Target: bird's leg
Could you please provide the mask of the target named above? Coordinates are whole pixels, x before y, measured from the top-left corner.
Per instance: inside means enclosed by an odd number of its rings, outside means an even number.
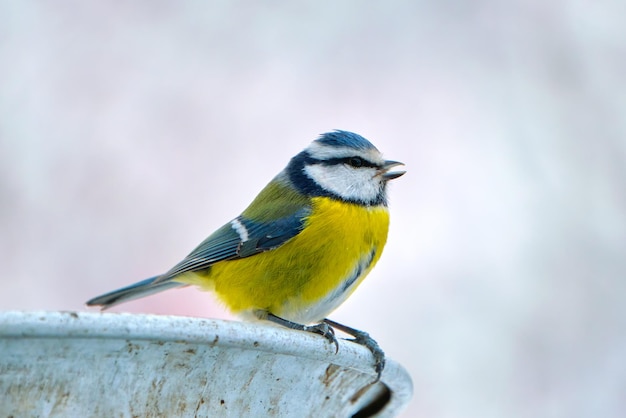
[[[373,354],[375,362],[375,370],[377,374],[377,381],[380,380],[381,374],[385,365],[385,356],[384,352],[373,338],[371,338],[367,332],[361,331],[341,324],[333,321],[326,318],[322,321],[330,326],[354,337],[351,341],[364,346]]]
[[[307,326],[284,319],[268,312],[263,315],[256,314],[261,319],[265,319],[280,325],[291,329],[310,332],[321,335],[326,338],[329,342],[334,344],[337,352],[339,347],[333,328],[328,324],[325,321],[314,325]]]

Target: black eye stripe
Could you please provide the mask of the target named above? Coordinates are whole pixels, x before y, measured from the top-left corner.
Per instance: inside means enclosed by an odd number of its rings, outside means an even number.
[[[349,165],[353,167],[359,167],[380,168],[379,165],[358,156],[350,156],[352,157],[334,158],[322,160],[317,160],[320,164],[327,165],[334,165],[345,164]],[[357,164],[355,160],[360,161]]]
[[[293,157],[285,170],[287,176],[292,185],[301,193],[305,196],[310,197],[324,196],[341,201],[371,206],[381,205],[386,206],[387,202],[384,186],[374,198],[364,200],[352,197],[341,196],[320,186],[307,172],[306,168],[311,165],[322,164],[326,165],[335,164],[344,164],[348,160],[345,158],[339,158],[326,160],[322,160],[314,158],[305,150]],[[368,167],[381,168],[381,165],[374,164],[370,161],[364,160],[364,167]]]

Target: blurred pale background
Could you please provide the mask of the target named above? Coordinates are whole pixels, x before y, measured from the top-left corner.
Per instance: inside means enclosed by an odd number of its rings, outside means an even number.
[[[408,174],[394,182],[391,189],[392,227],[385,255],[363,286],[331,317],[374,334],[389,356],[406,366],[414,379],[415,396],[404,417],[625,417],[626,413],[626,2],[450,0],[435,2],[403,1],[369,2],[138,1],[134,2],[0,2],[0,309],[82,310],[85,299],[168,269],[212,231],[239,213],[288,159],[321,133],[338,127],[364,134],[390,158],[406,162]],[[208,294],[183,289],[125,305],[117,311],[228,317]]]

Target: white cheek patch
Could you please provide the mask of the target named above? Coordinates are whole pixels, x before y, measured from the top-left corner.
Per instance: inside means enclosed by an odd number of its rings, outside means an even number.
[[[324,189],[338,196],[348,200],[357,200],[365,202],[375,200],[379,194],[381,189],[381,180],[376,174],[376,169],[372,168],[354,168],[341,164],[335,165],[314,164],[305,166],[304,170],[307,176]]]

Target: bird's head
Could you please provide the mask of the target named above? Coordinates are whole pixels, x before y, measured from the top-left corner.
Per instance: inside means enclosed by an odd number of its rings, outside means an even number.
[[[386,185],[389,180],[402,176],[406,171],[391,171],[392,168],[404,164],[396,161],[385,160],[379,150],[366,139],[355,133],[337,130],[322,135],[291,160],[286,170],[289,179],[299,191],[310,196],[326,196],[350,202],[366,205],[375,205],[386,204]]]

